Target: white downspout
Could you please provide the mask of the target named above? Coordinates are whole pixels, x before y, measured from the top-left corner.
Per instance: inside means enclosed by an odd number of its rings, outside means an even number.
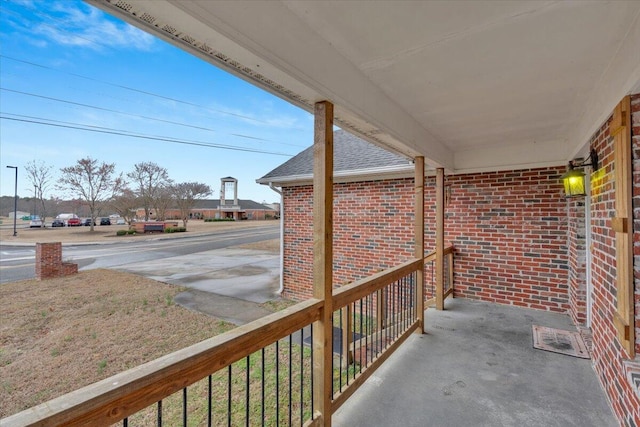
[[[279,288],[277,292],[278,294],[282,294],[284,287],[284,280],[283,276],[284,270],[284,214],[283,216],[284,201],[282,191],[277,189],[272,182],[269,182],[269,188],[280,195],[280,210],[279,214],[280,226],[280,281]]]

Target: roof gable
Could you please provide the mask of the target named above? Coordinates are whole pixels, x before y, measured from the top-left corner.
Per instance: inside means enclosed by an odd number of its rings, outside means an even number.
[[[336,130],[334,134],[334,172],[339,176],[364,177],[374,171],[411,171],[413,168],[410,161],[406,158],[374,145],[343,130]],[[258,183],[266,184],[270,182],[279,183],[287,182],[299,184],[309,180],[313,172],[313,146],[311,146],[257,180]]]

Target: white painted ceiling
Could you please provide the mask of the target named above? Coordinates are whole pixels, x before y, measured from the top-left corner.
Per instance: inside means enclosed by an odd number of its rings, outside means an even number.
[[[624,95],[640,92],[640,1],[547,1],[286,1],[86,0],[143,29],[149,31],[310,111],[316,101],[329,100],[335,104],[337,124],[368,140],[411,156],[424,154],[430,166],[441,166],[454,173],[563,164],[585,150],[590,135],[601,125]]]

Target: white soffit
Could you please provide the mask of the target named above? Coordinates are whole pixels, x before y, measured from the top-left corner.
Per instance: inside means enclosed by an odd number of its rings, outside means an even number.
[[[337,124],[370,141],[408,155],[423,154],[430,166],[441,166],[453,172],[532,167],[562,164],[581,150],[591,134],[606,119],[619,99],[640,85],[640,1],[593,2],[571,1],[472,2],[332,1],[267,1],[87,0],[96,5],[258,85],[308,110],[318,101],[327,100],[334,102]]]

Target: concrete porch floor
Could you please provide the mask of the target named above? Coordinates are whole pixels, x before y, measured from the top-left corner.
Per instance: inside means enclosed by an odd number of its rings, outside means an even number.
[[[576,331],[568,316],[564,315],[463,299],[447,299],[444,311],[426,310],[426,334],[413,336],[333,415],[334,426],[499,426],[617,426],[616,422],[589,359],[582,359],[533,348],[531,325],[537,325]]]

